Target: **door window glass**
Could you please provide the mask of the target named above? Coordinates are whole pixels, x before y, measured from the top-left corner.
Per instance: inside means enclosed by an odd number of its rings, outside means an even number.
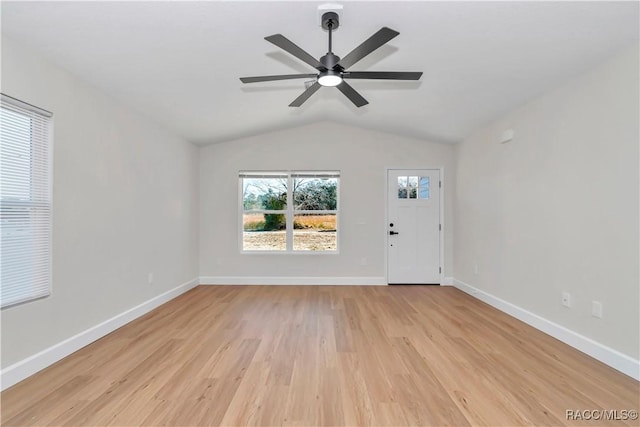
[[[397,178],[398,188],[398,198],[401,199],[406,199],[407,197],[407,177],[405,176],[403,177],[399,177]]]
[[[419,181],[418,198],[421,199],[429,199],[430,195],[430,178],[428,177],[420,177]]]
[[[428,200],[430,197],[430,178],[422,176],[401,176],[397,178],[397,199],[417,199]]]

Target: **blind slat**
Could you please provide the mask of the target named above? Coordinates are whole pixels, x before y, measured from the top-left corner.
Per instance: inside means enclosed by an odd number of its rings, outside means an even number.
[[[240,178],[282,178],[286,179],[288,176],[287,174],[277,173],[262,172],[252,173],[251,172],[243,173],[241,172],[239,175]]]
[[[294,178],[338,178],[340,177],[340,173],[335,171],[331,172],[323,172],[317,171],[319,172],[299,172],[293,173],[290,175]]]

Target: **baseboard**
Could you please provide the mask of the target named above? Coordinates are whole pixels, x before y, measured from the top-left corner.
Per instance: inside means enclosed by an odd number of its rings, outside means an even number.
[[[200,276],[200,284],[205,285],[377,285],[387,285],[385,277],[310,277],[306,276],[302,277],[290,277],[286,276],[282,277],[252,276]]]
[[[199,284],[198,278],[195,278],[136,306],[105,321],[73,336],[42,351],[18,362],[0,371],[0,390],[4,390],[80,349],[117,329],[193,288]]]
[[[505,313],[510,315],[592,357],[621,372],[635,379],[640,381],[640,361],[611,348],[549,320],[465,283],[454,278],[453,285],[457,288]]]
[[[441,286],[454,286],[454,278],[452,277],[444,277],[441,283]]]

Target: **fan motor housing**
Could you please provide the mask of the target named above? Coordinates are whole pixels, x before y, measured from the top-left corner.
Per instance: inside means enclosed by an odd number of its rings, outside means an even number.
[[[329,70],[334,69],[334,68],[338,63],[340,61],[340,57],[339,57],[331,52],[330,52],[325,55],[321,57],[319,61]],[[340,68],[341,70],[341,67],[338,67],[335,69]]]

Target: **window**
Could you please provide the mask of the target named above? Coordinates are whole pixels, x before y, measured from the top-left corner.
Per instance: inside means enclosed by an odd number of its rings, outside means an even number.
[[[397,178],[398,188],[398,199],[430,199],[430,177],[406,176],[401,176]]]
[[[240,176],[241,226],[241,247],[243,251],[306,252],[336,252],[338,245],[337,233],[338,227],[338,196],[339,172],[241,172]]]
[[[0,103],[0,230],[1,234],[0,253],[0,306],[5,307],[49,295],[51,284],[51,227],[50,146],[49,142],[51,113],[9,97],[3,94]]]

